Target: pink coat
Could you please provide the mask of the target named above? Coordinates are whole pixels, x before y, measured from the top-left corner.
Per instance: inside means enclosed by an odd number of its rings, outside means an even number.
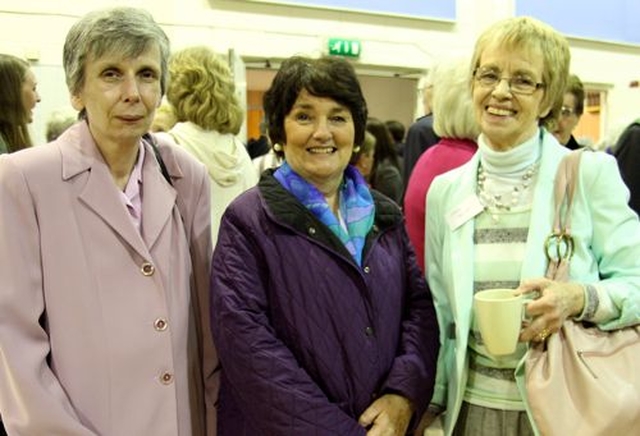
[[[78,123],[51,144],[0,157],[0,410],[9,434],[126,435],[215,435],[215,403],[217,396],[217,358],[210,336],[208,310],[208,288],[211,250],[209,184],[205,168],[177,147],[162,146],[162,153],[175,189],[166,182],[148,144],[143,165],[142,238],[136,230],[118,196],[117,188],[85,122]],[[180,213],[176,205],[176,189],[179,194]]]
[[[439,142],[427,149],[420,157],[413,169],[404,195],[404,211],[406,219],[406,225],[409,237],[415,249],[419,266],[424,272],[425,266],[425,254],[424,250],[425,238],[426,196],[431,183],[436,176],[458,167],[468,161],[477,150],[477,144],[473,141],[465,139],[442,138]]]

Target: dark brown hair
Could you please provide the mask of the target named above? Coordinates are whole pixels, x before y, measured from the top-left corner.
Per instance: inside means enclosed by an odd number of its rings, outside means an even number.
[[[271,86],[264,96],[263,104],[268,125],[268,133],[272,144],[286,144],[286,136],[284,126],[285,118],[292,108],[302,90],[307,90],[312,96],[330,98],[349,109],[354,123],[354,144],[359,145],[363,142],[368,111],[362,91],[354,69],[350,63],[344,59],[326,57],[315,59],[298,56],[294,56],[284,61],[274,79]],[[275,151],[278,155],[283,156],[283,151]]]
[[[0,54],[0,94],[0,134],[2,138],[7,144],[9,153],[32,146],[32,142],[30,136],[27,126],[29,122],[22,98],[22,87],[29,69],[29,65],[27,61],[11,55],[4,54]]]

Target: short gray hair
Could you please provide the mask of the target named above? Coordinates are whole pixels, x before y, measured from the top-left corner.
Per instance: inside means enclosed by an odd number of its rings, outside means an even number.
[[[464,58],[441,61],[433,70],[433,78],[434,86],[432,106],[433,114],[433,129],[439,137],[466,139],[476,141],[481,129],[476,121],[471,93],[468,86],[469,78],[468,66],[469,60]]]
[[[89,57],[99,58],[108,53],[121,55],[125,58],[136,57],[157,43],[161,56],[161,76],[160,80],[162,95],[165,91],[168,78],[168,60],[170,53],[170,43],[166,34],[154,20],[150,13],[142,9],[127,7],[115,7],[91,12],[84,16],[72,26],[67,35],[63,51],[63,64],[65,72],[67,87],[72,95],[77,95],[83,87],[85,78],[85,65]]]

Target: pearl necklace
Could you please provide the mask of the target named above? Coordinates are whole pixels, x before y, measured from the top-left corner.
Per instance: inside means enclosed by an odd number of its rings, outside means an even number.
[[[521,178],[522,182],[513,187],[511,191],[504,194],[496,194],[488,192],[486,188],[486,183],[487,175],[481,163],[479,164],[477,174],[477,193],[482,204],[486,210],[491,209],[509,211],[520,203],[522,194],[529,188],[532,179],[537,171],[539,162],[535,162],[527,168]]]

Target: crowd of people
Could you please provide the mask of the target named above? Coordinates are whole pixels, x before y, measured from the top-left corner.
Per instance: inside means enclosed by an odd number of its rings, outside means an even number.
[[[630,125],[611,152],[584,152],[572,211],[574,244],[569,282],[546,279],[545,238],[553,227],[553,180],[562,158],[580,146],[572,134],[584,110],[584,85],[571,72],[568,40],[547,24],[528,17],[507,18],[482,31],[469,58],[443,61],[432,68],[423,85],[425,115],[409,126],[371,116],[353,64],[342,58],[292,56],[283,62],[265,95],[261,138],[245,145],[237,138],[244,116],[227,62],[208,46],[194,46],[172,52],[167,34],[148,12],[128,6],[89,12],[74,23],[65,38],[62,60],[72,109],[54,113],[47,126],[47,145],[34,146],[28,130],[41,95],[28,61],[0,54],[0,414],[8,434],[121,435],[420,435],[438,427],[445,435],[538,435],[519,368],[531,343],[543,343],[570,318],[611,330],[640,323],[640,232],[635,164],[639,123]],[[497,357],[488,350],[477,326],[472,302],[476,292],[498,287],[531,296],[515,353]]]

